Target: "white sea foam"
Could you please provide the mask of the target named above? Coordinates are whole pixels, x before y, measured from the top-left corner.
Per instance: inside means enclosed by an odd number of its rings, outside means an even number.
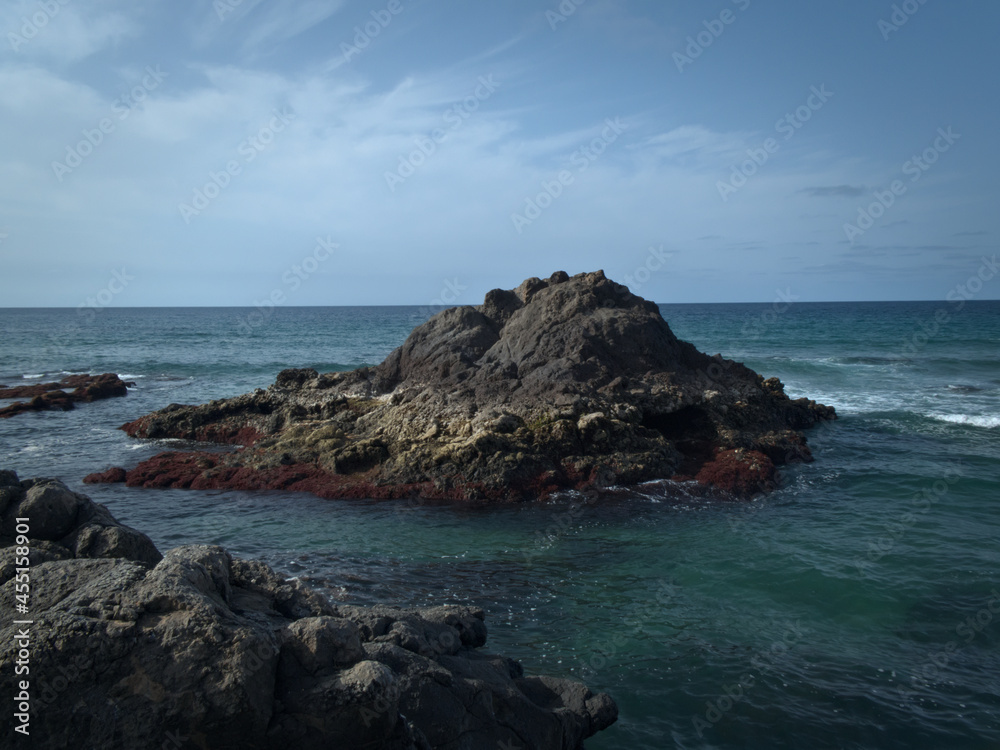
[[[995,428],[1000,427],[1000,416],[976,415],[954,414],[947,414],[945,415],[932,415],[932,418],[950,423],[968,425],[985,428]]]
[[[853,368],[864,367],[895,367],[899,365],[906,365],[911,364],[911,360],[905,357],[899,356],[833,356],[819,358],[811,360],[826,365],[830,365]]]
[[[146,377],[145,375],[137,374],[119,374],[118,377],[122,380],[133,380],[140,379]]]
[[[800,387],[796,384],[792,385],[786,384],[786,394],[793,399],[804,397],[814,400],[819,403],[834,407],[841,414],[860,414],[889,411],[904,410],[908,408],[906,401],[897,394],[889,393],[873,393],[854,390],[848,391],[825,391],[815,388],[809,389],[807,385]]]
[[[41,374],[26,374],[22,375],[22,379],[40,379],[45,377],[45,373]]]

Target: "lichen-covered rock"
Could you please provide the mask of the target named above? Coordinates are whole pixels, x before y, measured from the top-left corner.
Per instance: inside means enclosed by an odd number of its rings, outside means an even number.
[[[263,563],[234,559],[221,547],[196,545],[176,548],[161,556],[142,549],[133,559],[89,556],[109,551],[84,542],[93,528],[123,529],[105,510],[50,479],[16,483],[16,475],[0,472],[0,484],[21,493],[4,515],[21,513],[30,504],[62,523],[74,507],[77,520],[60,542],[31,538],[31,703],[35,716],[30,732],[32,748],[150,748],[163,746],[263,750],[353,748],[372,750],[493,750],[504,741],[526,750],[581,747],[584,739],[611,725],[618,716],[612,699],[573,680],[526,678],[515,661],[478,652],[487,640],[482,610],[448,606],[414,610],[336,606],[297,581],[284,581]],[[0,693],[14,695],[17,626],[13,625],[15,547],[0,548]]]
[[[484,500],[531,499],[559,489],[632,484],[655,479],[691,479],[742,496],[773,486],[775,465],[812,459],[800,430],[835,416],[833,409],[805,399],[789,400],[777,379],[765,379],[737,362],[705,355],[675,336],[655,305],[597,272],[570,277],[561,271],[547,280],[529,279],[512,291],[492,290],[481,306],[446,309],[420,326],[380,366],[324,375],[310,369],[285,370],[269,389],[201,406],[173,405],[123,426],[130,435],[142,438],[171,437],[243,445],[243,449],[228,454],[170,453],[154,457],[127,472],[126,484],[145,487],[280,489],[312,492],[323,497],[424,498]],[[727,471],[709,466],[734,451],[759,457],[755,468],[742,471],[729,459]]]

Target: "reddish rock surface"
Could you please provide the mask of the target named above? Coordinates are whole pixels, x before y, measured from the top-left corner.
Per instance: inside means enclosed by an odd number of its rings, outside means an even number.
[[[115,467],[102,472],[90,474],[83,479],[83,482],[88,484],[109,483],[122,483],[126,482],[127,474],[125,469],[119,467]]]
[[[474,497],[483,502],[500,501],[507,498],[507,492],[493,490],[477,482],[457,483],[447,488],[437,487],[431,482],[385,485],[376,483],[376,470],[371,470],[361,474],[339,475],[328,472],[318,465],[298,463],[273,466],[249,466],[251,453],[225,454],[194,451],[190,452],[164,452],[142,462],[130,470],[118,467],[86,476],[84,483],[112,483],[125,482],[127,486],[151,489],[240,490],[272,490],[309,493],[325,499],[344,499],[359,498],[379,500],[394,500],[414,498],[432,502],[445,502],[463,500]],[[525,491],[540,491],[535,488],[524,487]]]
[[[777,378],[765,379],[740,363],[703,353],[675,336],[655,305],[597,272],[570,277],[561,271],[546,280],[531,278],[513,290],[491,290],[482,305],[445,309],[418,328],[377,367],[323,374],[311,369],[285,370],[268,389],[196,406],[172,405],[122,426],[130,436],[148,439],[172,438],[243,446],[230,453],[164,453],[126,472],[129,486],[153,487],[302,490],[324,497],[459,499],[468,501],[533,500],[560,489],[623,487],[659,479],[693,479],[722,493],[744,497],[775,486],[776,465],[812,461],[802,430],[836,417],[834,409],[803,398],[789,399]]]
[[[114,372],[98,375],[75,375],[69,376],[58,382],[54,382],[0,389],[0,399],[31,399],[12,404],[0,410],[0,418],[8,418],[24,412],[33,411],[60,410],[67,411],[75,408],[75,402],[89,402],[114,397],[122,397],[127,395],[127,387],[135,384],[123,382]],[[74,389],[68,393],[64,389]]]
[[[719,489],[738,497],[745,498],[773,489],[776,485],[777,471],[772,460],[759,451],[747,451],[739,449],[718,451],[712,459],[701,466],[695,478],[701,484]]]
[[[235,445],[250,446],[257,442],[264,435],[255,428],[244,424],[239,416],[221,417],[219,421],[202,424],[193,422],[186,425],[175,425],[169,434],[171,438],[227,445]],[[155,437],[158,431],[154,421],[155,415],[147,415],[124,425],[120,428],[132,437]]]

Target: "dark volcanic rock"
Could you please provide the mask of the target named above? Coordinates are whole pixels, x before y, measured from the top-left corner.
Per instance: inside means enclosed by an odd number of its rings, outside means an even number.
[[[135,384],[122,381],[114,372],[98,375],[73,375],[56,382],[9,388],[0,388],[0,399],[28,398],[30,401],[14,403],[0,410],[0,418],[8,418],[27,411],[61,410],[66,411],[75,408],[75,402],[86,402],[127,395],[127,387]],[[65,388],[74,388],[72,392],[66,393]]]
[[[19,482],[14,472],[0,472],[0,548],[0,584],[13,577],[14,544],[16,536],[16,518],[29,518],[30,536],[33,541],[31,564],[44,560],[77,557],[100,558],[121,558],[154,566],[162,558],[149,538],[140,532],[119,523],[104,506],[93,503],[86,496],[72,492],[57,480],[35,479]]]
[[[220,546],[185,546],[160,555],[149,541],[100,546],[88,530],[98,525],[127,532],[101,507],[50,479],[19,482],[12,472],[0,472],[0,491],[5,492],[3,544],[11,544],[10,521],[16,517],[31,517],[31,704],[34,714],[30,729],[32,748],[148,748],[185,746],[258,750],[365,748],[369,750],[491,750],[505,746],[536,750],[581,748],[583,740],[615,722],[618,708],[606,694],[595,695],[577,681],[524,675],[518,662],[481,652],[487,636],[482,610],[453,606],[409,610],[336,606],[297,581],[284,581],[262,563],[234,559]],[[15,546],[1,548],[0,605],[0,691],[15,696],[16,627],[11,622],[15,599]]]
[[[487,500],[534,498],[558,489],[630,484],[665,478],[690,479],[743,497],[774,486],[776,465],[812,459],[800,430],[835,416],[833,409],[805,399],[789,400],[777,378],[766,380],[737,362],[705,355],[675,336],[654,303],[639,298],[598,272],[570,277],[560,271],[547,280],[529,279],[512,291],[492,290],[481,306],[446,309],[419,327],[378,367],[325,375],[310,369],[286,370],[269,389],[200,406],[173,405],[123,426],[130,435],[143,438],[172,437],[243,445],[244,449],[228,454],[162,454],[127,472],[130,486],[211,488],[227,487],[307,490],[323,497],[408,497]]]

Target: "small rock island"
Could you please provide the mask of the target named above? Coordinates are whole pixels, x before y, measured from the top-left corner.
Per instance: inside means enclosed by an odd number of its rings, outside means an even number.
[[[9,387],[0,384],[0,400],[28,398],[30,401],[19,401],[0,409],[0,419],[9,418],[22,413],[33,411],[72,410],[77,402],[89,402],[109,398],[127,396],[128,387],[134,386],[135,382],[124,382],[115,373],[106,373],[99,375],[70,375],[57,382]],[[70,393],[65,392],[69,388],[74,388]]]
[[[774,487],[779,464],[812,461],[802,430],[835,417],[834,408],[784,395],[783,385],[719,355],[709,357],[676,337],[655,303],[640,298],[599,271],[572,276],[560,271],[546,280],[531,277],[514,290],[492,290],[481,305],[445,309],[420,326],[379,366],[323,374],[311,369],[284,370],[268,389],[199,406],[171,405],[122,427],[136,438],[174,438],[242,446],[233,452],[164,452],[127,471],[119,468],[89,476],[86,481],[122,481],[137,487],[272,489],[310,492],[325,498],[422,498],[430,500],[504,501],[536,499],[564,489],[584,490],[663,479],[689,481],[711,493],[745,498]]]

